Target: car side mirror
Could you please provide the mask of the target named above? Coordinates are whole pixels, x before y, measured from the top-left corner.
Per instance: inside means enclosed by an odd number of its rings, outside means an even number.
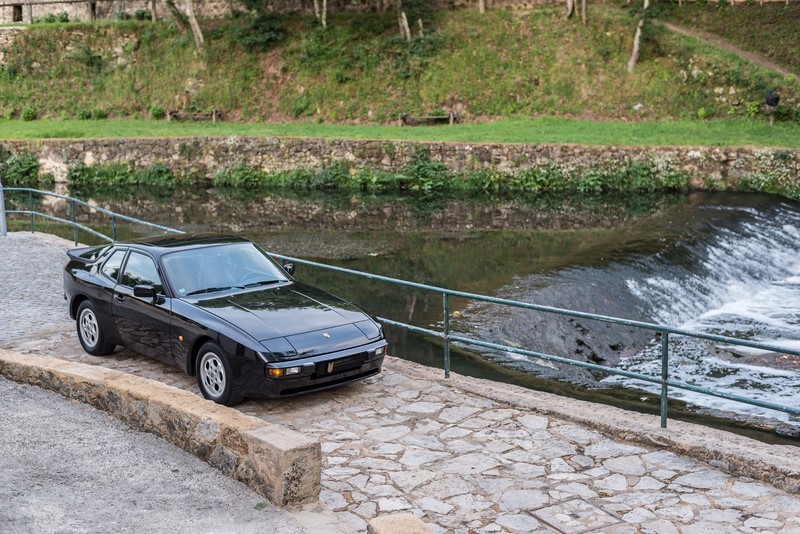
[[[295,264],[291,263],[287,263],[283,265],[282,264],[283,269],[290,275],[293,275],[295,271]]]
[[[155,300],[156,295],[155,288],[149,285],[135,285],[133,291],[135,297],[144,299]]]

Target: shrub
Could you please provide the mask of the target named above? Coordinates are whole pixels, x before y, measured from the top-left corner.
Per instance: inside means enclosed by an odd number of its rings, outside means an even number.
[[[0,175],[5,186],[19,186],[24,187],[37,185],[43,181],[39,176],[40,164],[37,156],[31,153],[25,153],[16,155],[0,147]]]
[[[165,109],[159,105],[155,104],[150,106],[149,113],[152,119],[156,120],[160,120],[164,118],[166,114]]]
[[[150,11],[141,9],[137,9],[134,13],[133,17],[137,20],[141,21],[148,20],[152,20],[152,14]]]
[[[35,111],[31,108],[27,107],[22,110],[21,117],[23,121],[32,121],[36,119],[37,115]]]
[[[285,33],[279,16],[271,12],[264,11],[259,8],[254,16],[249,17],[246,22],[235,21],[233,28],[233,37],[235,42],[247,50],[258,51],[264,51],[268,50],[282,39]]]
[[[267,176],[264,172],[252,169],[243,164],[239,164],[231,168],[225,168],[218,173],[213,179],[213,186],[219,187],[257,188],[263,186],[267,180]]]
[[[91,112],[91,118],[98,120],[106,119],[108,117],[108,113],[106,110],[102,109],[96,109]]]
[[[77,116],[79,120],[88,120],[92,118],[92,112],[88,110],[84,109],[82,109],[78,111]]]
[[[78,44],[69,56],[69,58],[97,73],[101,71],[104,63],[102,58],[99,54],[95,54],[89,46],[82,42]]]

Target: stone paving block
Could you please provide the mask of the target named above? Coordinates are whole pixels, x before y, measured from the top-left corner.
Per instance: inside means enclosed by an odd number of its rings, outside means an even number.
[[[575,534],[586,531],[604,528],[620,521],[621,520],[592,505],[580,499],[573,499],[548,507],[533,511],[532,514],[537,518],[566,534]]]

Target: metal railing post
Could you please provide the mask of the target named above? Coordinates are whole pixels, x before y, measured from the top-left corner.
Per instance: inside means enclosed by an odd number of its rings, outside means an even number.
[[[117,240],[117,223],[116,216],[112,214],[112,242],[116,242]]]
[[[667,428],[667,403],[668,399],[667,395],[668,391],[668,372],[669,332],[662,332],[662,365],[661,388],[661,428]]]
[[[0,237],[3,237],[7,235],[6,212],[5,208],[4,191],[1,178],[0,180]]]
[[[444,366],[445,378],[450,378],[450,354],[449,337],[450,333],[449,320],[449,296],[447,293],[443,293],[444,330]]]
[[[78,242],[76,220],[76,205],[74,199],[71,202],[71,216],[73,231],[73,238],[75,246],[77,246]]]
[[[35,217],[34,212],[33,191],[29,189],[29,201],[30,221],[31,233],[35,233]]]

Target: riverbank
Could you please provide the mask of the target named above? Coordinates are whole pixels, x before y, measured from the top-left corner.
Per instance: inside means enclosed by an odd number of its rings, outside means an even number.
[[[760,530],[788,532],[800,529],[800,501],[795,495],[800,489],[800,466],[795,447],[768,445],[735,435],[672,420],[668,429],[659,429],[658,418],[457,375],[446,381],[439,371],[390,357],[381,376],[339,389],[278,401],[249,400],[238,407],[241,412],[300,431],[320,441],[323,454],[321,501],[357,531],[364,531],[368,519],[398,510],[412,511],[438,532],[466,529],[488,532],[525,532],[552,527],[564,532],[587,528],[623,529],[633,527],[663,532],[724,530],[738,524]],[[13,233],[1,239],[0,290],[6,295],[9,326],[0,332],[0,347],[8,350],[104,366],[197,393],[194,380],[169,367],[126,350],[101,359],[89,356],[80,349],[60,291],[61,269],[69,242],[41,234]]]
[[[249,188],[267,185],[303,189],[429,192],[465,189],[482,193],[511,192],[520,194],[569,193],[596,195],[611,192],[634,193],[691,189],[717,191],[738,190],[781,194],[790,198],[800,198],[800,150],[769,148],[684,146],[678,147],[605,146],[391,141],[343,139],[265,137],[198,137],[190,138],[67,139],[0,142],[1,148],[25,165],[18,177],[6,176],[6,182],[22,184],[43,175],[57,182],[81,181],[93,186],[132,185],[144,186],[204,183]]]

